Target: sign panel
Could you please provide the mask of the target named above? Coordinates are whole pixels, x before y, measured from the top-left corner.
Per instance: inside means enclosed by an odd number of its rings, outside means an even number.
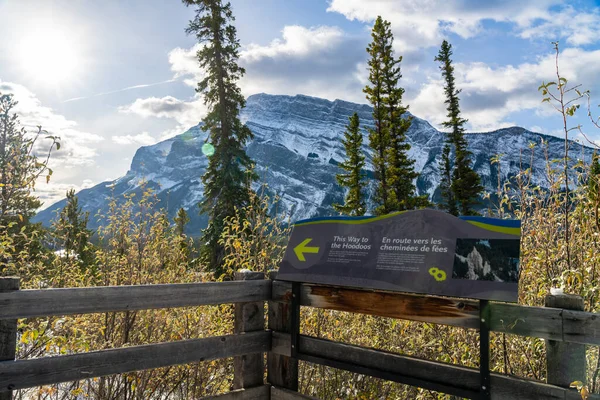
[[[277,278],[284,280],[386,290],[516,302],[518,294],[520,233],[520,221],[495,219],[482,217],[455,217],[442,211],[425,209],[409,211],[374,217],[341,217],[321,218],[299,221],[295,224]]]

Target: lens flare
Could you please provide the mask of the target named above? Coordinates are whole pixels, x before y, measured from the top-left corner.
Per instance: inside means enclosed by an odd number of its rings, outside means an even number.
[[[215,153],[215,149],[213,145],[209,143],[205,143],[202,147],[202,152],[205,156],[209,157],[213,155]]]

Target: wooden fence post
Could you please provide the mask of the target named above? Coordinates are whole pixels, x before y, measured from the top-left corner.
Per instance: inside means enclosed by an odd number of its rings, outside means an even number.
[[[17,320],[0,320],[0,362],[5,361],[14,361],[16,353],[17,329]],[[19,290],[20,280],[18,277],[0,277],[0,293]],[[0,400],[12,400],[12,390],[0,392]]]
[[[268,383],[274,386],[294,391],[298,391],[298,360],[294,358],[276,354],[269,352],[267,356],[267,379]],[[268,326],[270,330],[285,333],[291,334],[293,329],[298,329],[292,326],[292,313],[291,298],[282,302],[276,301],[268,301]],[[275,280],[278,272],[274,271],[270,275],[270,280]]]
[[[586,382],[586,345],[580,344],[549,340],[546,340],[546,346],[547,356],[546,360],[547,372],[547,383],[568,388],[571,382],[576,381]],[[584,302],[582,297],[575,295],[560,294],[558,295],[548,295],[545,300],[545,306],[548,307],[582,311],[584,310]]]
[[[234,389],[245,389],[263,385],[264,383],[264,354],[251,354],[234,357]],[[240,334],[245,332],[260,331],[265,331],[264,301],[235,304],[234,319],[234,334]],[[234,273],[234,280],[263,280],[266,276],[261,272],[254,272],[245,270]]]

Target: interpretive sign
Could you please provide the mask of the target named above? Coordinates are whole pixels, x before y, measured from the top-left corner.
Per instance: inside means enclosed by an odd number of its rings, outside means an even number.
[[[376,217],[341,217],[321,218],[299,221],[295,224],[277,278],[284,280],[398,291],[504,301],[517,301],[518,289],[520,234],[520,221],[495,219],[482,217],[455,217],[442,211],[426,209],[402,212]]]

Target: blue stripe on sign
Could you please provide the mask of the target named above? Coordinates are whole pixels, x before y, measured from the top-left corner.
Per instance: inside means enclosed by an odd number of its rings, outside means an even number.
[[[486,217],[470,216],[460,216],[459,218],[466,221],[473,221],[492,225],[504,227],[515,228],[521,228],[521,220],[515,220],[499,219]]]

